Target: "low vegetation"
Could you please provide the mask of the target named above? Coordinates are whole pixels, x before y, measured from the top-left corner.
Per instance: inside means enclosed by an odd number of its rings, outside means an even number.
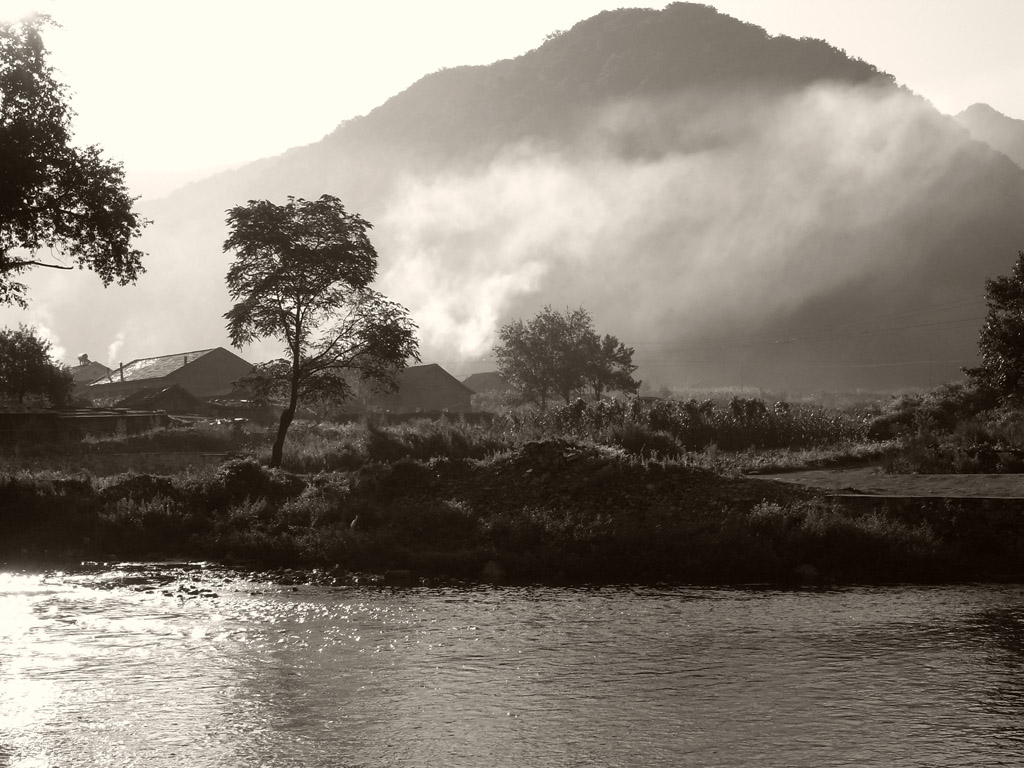
[[[528,408],[472,419],[457,414],[392,423],[386,415],[370,416],[358,422],[342,424],[301,424],[293,428],[281,467],[290,471],[304,473],[354,470],[369,463],[411,459],[479,459],[517,449],[531,441],[564,440],[610,447],[641,459],[675,461],[690,466],[736,474],[780,468],[841,463],[869,458],[887,446],[887,441],[870,439],[871,413],[862,409],[828,409],[815,405],[766,404],[762,399],[737,397],[681,401],[664,399],[588,402],[581,400],[545,411]],[[29,469],[51,459],[110,454],[138,454],[158,452],[212,452],[250,456],[264,462],[269,458],[271,442],[265,428],[240,422],[197,423],[126,437],[91,437],[59,443],[11,445],[0,451],[0,469]]]
[[[694,582],[783,581],[820,576],[842,581],[942,578],[954,573],[955,557],[925,524],[911,525],[879,516],[853,517],[793,487],[719,476],[676,463],[643,461],[618,451],[551,441],[477,460],[441,459],[367,464],[355,472],[303,475],[266,468],[251,459],[231,460],[212,473],[189,473],[166,477],[128,473],[103,479],[45,473],[7,475],[0,479],[0,506],[5,512],[4,558],[17,560],[20,552],[54,563],[87,559],[153,559],[187,556],[243,565],[327,568],[336,573],[407,570],[424,577],[491,578],[538,581],[685,581]]]
[[[943,385],[928,393],[895,398],[871,422],[868,434],[871,439],[889,439],[899,448],[881,456],[881,464],[888,472],[930,474],[1014,473],[1024,471],[1024,412],[1018,406],[1001,401],[984,388],[968,382]]]
[[[246,566],[321,569],[342,578],[357,572],[415,573],[416,577],[533,581],[842,582],[964,579],[1014,571],[1022,543],[1000,531],[967,541],[926,515],[898,515],[881,508],[853,511],[797,486],[759,481],[744,473],[879,459],[906,468],[929,436],[940,446],[980,437],[963,424],[984,425],[986,438],[1010,441],[1021,430],[1020,418],[1007,411],[972,412],[972,394],[960,386],[896,399],[882,407],[838,410],[744,398],[578,403],[545,411],[525,410],[473,421],[458,417],[390,424],[384,418],[343,425],[297,425],[280,469],[266,468],[272,435],[238,424],[197,424],[124,439],[91,440],[6,453],[0,459],[1,562],[63,563],[95,559],[203,558]],[[105,476],[37,469],[48,457],[105,456],[112,460],[155,451],[220,452],[220,465],[163,475],[128,471]]]

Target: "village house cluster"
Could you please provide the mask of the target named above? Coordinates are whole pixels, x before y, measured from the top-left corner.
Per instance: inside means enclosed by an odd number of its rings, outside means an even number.
[[[225,416],[243,412],[249,404],[247,394],[235,385],[252,369],[253,365],[228,349],[217,347],[138,359],[111,368],[91,360],[84,353],[71,369],[75,384],[74,396],[98,406],[145,411],[162,411],[172,415]],[[437,364],[408,366],[398,378],[398,391],[390,394],[375,393],[349,401],[341,406],[343,410],[355,413],[367,411],[386,411],[396,413],[434,412],[466,413],[473,410],[472,398],[474,394],[508,390],[508,385],[498,372],[472,374],[461,382]]]

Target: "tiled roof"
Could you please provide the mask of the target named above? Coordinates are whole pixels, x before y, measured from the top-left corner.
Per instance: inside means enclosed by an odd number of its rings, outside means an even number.
[[[463,389],[472,394],[472,390],[450,374],[437,364],[426,364],[415,366],[409,366],[403,370],[399,379],[399,385],[402,390],[410,390],[425,386],[429,386],[431,382],[438,382],[443,381],[458,388]]]
[[[121,368],[114,368],[109,375],[94,383],[99,384],[145,380],[165,377],[213,351],[213,348],[203,350],[191,351],[157,357],[138,359],[123,366],[123,378]]]
[[[117,403],[117,407],[132,408],[145,408],[151,405],[160,403],[165,397],[172,396],[198,405],[199,401],[186,390],[175,383],[169,387],[137,390]]]
[[[90,361],[90,362],[69,368],[73,377],[73,382],[77,385],[86,385],[106,376],[111,370],[97,361]]]
[[[477,393],[493,391],[505,391],[511,389],[511,386],[505,377],[498,371],[471,374],[461,382]]]

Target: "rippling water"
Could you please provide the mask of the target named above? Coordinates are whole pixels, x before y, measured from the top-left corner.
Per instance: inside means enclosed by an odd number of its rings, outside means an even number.
[[[552,588],[416,589],[288,587],[251,583],[215,569],[153,569],[126,565],[110,571],[84,574],[0,574],[0,766],[63,768],[67,766],[431,766],[959,766],[1024,765],[1024,587],[990,586],[782,591],[707,589],[576,589]]]

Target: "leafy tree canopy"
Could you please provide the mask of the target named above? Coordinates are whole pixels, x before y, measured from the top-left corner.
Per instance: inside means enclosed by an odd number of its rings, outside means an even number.
[[[615,336],[607,335],[600,338],[595,334],[591,342],[591,357],[589,361],[585,378],[596,400],[600,399],[604,391],[617,391],[635,394],[640,385],[632,376],[637,367],[632,361],[634,350],[618,340]]]
[[[25,286],[16,279],[34,267],[70,269],[75,265],[95,272],[106,286],[113,282],[123,285],[135,281],[142,272],[143,253],[131,245],[147,222],[133,210],[134,199],[128,193],[121,164],[105,159],[96,145],[82,149],[71,146],[71,117],[66,87],[55,79],[53,69],[47,64],[41,29],[51,21],[44,15],[33,15],[18,23],[0,22],[0,231],[0,304],[26,305]]]
[[[288,402],[282,414],[270,466],[280,466],[286,434],[300,401],[343,401],[351,395],[353,374],[392,390],[408,359],[419,359],[416,329],[405,308],[368,287],[376,275],[377,255],[367,235],[371,225],[358,215],[348,213],[339,199],[325,194],[314,202],[290,196],[285,205],[253,200],[229,210],[227,221],[230,232],[223,249],[237,252],[225,280],[234,305],[225,315],[231,341],[238,348],[261,338],[277,338],[285,347],[284,357],[257,366],[243,382],[260,400],[283,397]]]
[[[583,389],[589,389],[598,400],[605,391],[614,390],[633,392],[639,387],[630,374],[637,368],[632,363],[633,350],[613,336],[600,336],[594,331],[591,317],[584,308],[559,312],[546,305],[536,316],[527,322],[516,320],[504,326],[499,333],[500,342],[494,349],[501,373],[529,400],[545,408],[551,395],[561,396],[567,403]]]
[[[978,349],[982,364],[973,368],[963,370],[974,383],[991,392],[1001,400],[1020,401],[1024,396],[1024,251],[1020,251],[1010,274],[986,280],[987,315],[979,336]]]
[[[70,370],[66,367],[53,362],[50,356],[51,346],[50,342],[37,336],[32,328],[21,324],[17,330],[7,329],[0,330],[0,394],[23,405],[27,397],[34,396],[44,398],[52,405],[58,407],[65,405],[70,399],[74,384]]]

